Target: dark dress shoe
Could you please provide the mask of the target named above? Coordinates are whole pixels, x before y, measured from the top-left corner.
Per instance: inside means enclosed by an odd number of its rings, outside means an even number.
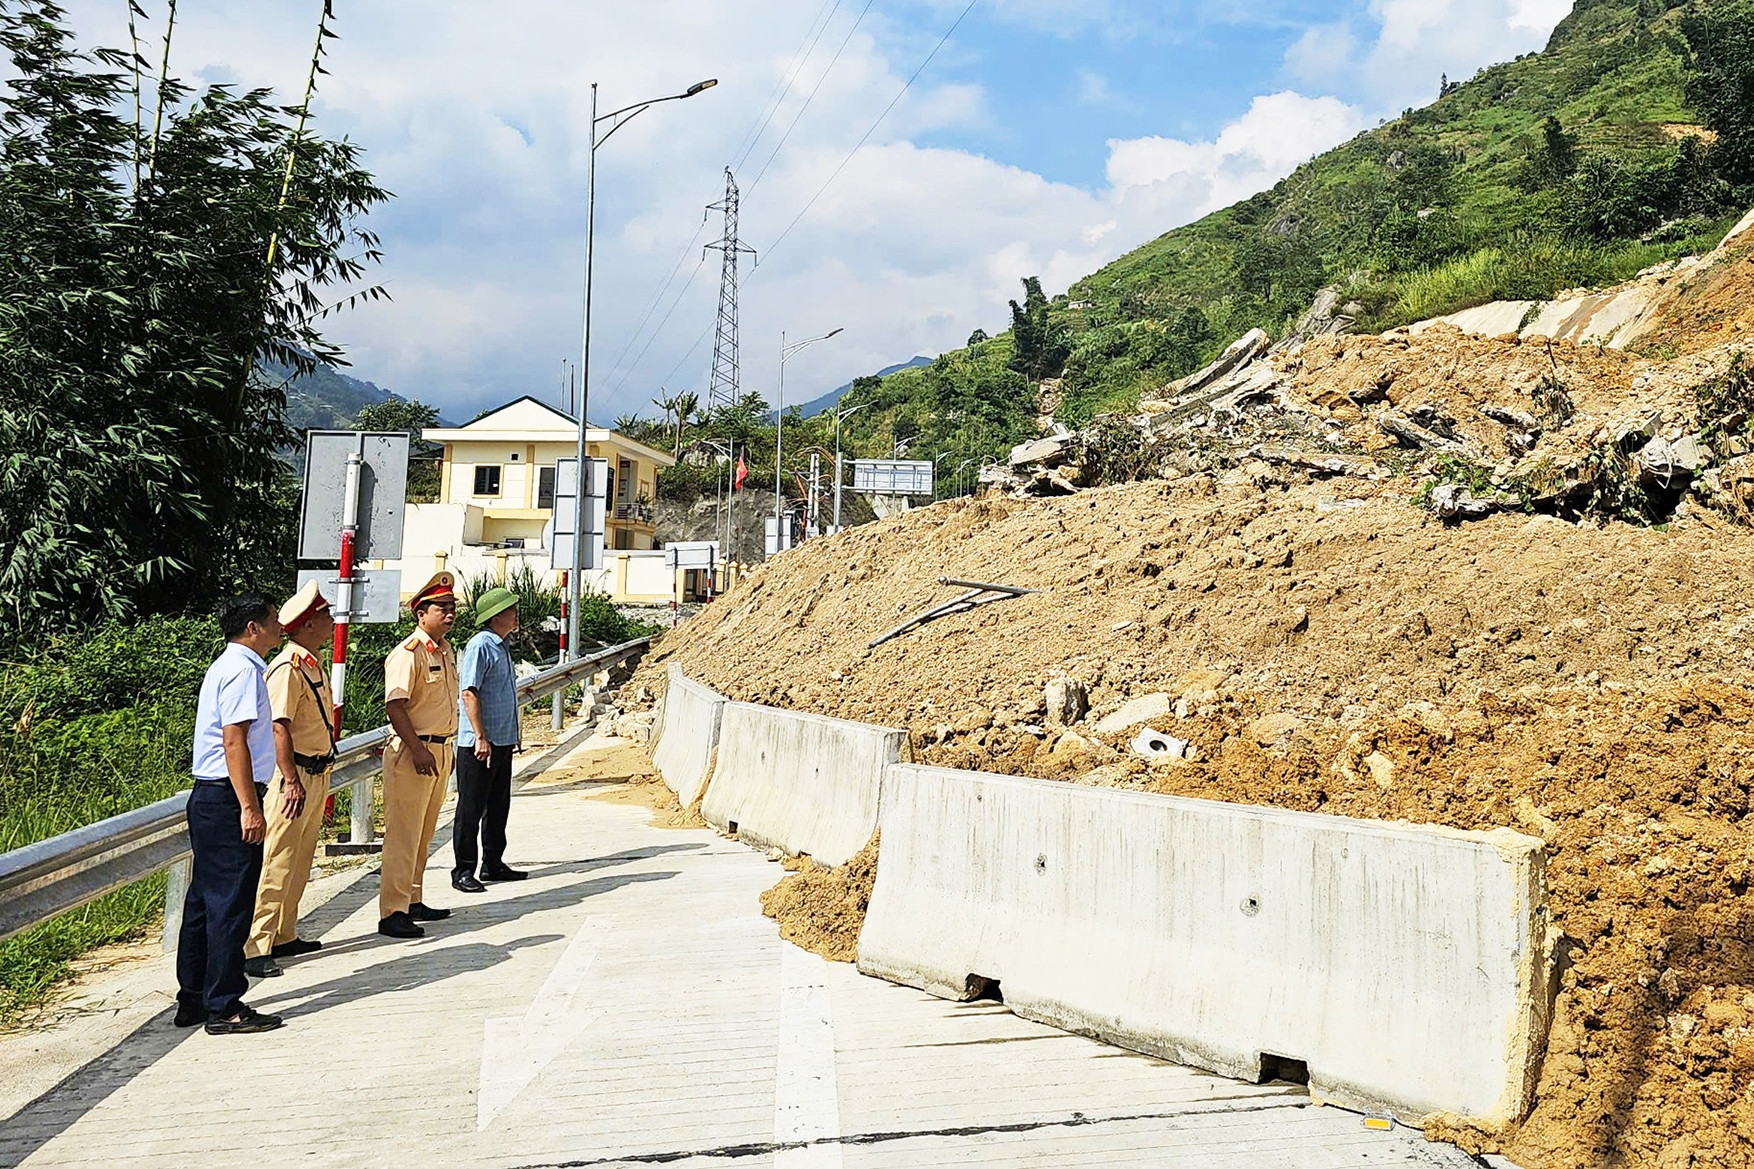
[[[486,887],[472,875],[468,874],[452,877],[452,887],[459,891],[467,893],[481,893],[486,891]]]
[[[179,1002],[174,1020],[174,1025],[179,1028],[189,1028],[198,1026],[208,1021],[209,1014],[205,1006],[195,1005]]]
[[[378,932],[383,935],[394,938],[409,939],[424,937],[426,932],[415,923],[407,912],[397,911],[379,921]]]
[[[205,1025],[206,1033],[214,1035],[259,1033],[276,1029],[283,1025],[282,1017],[258,1012],[241,1003],[237,1014],[231,1019],[209,1019]]]
[[[528,877],[528,872],[519,871],[503,865],[483,870],[482,879],[489,882],[504,882],[524,880]]]
[[[270,956],[277,959],[282,958],[298,957],[310,953],[320,951],[324,944],[320,941],[295,938],[294,940],[275,946],[271,949]]]
[[[279,976],[285,973],[272,956],[254,958],[247,958],[244,964],[246,974],[250,977],[257,978],[263,978]]]
[[[421,902],[415,902],[409,906],[408,917],[417,922],[428,922],[445,920],[450,917],[453,912],[449,909],[438,909],[430,907]]]

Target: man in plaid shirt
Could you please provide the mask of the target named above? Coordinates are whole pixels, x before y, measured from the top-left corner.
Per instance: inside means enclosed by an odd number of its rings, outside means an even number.
[[[519,627],[518,596],[503,587],[490,590],[477,601],[476,612],[482,629],[466,645],[459,667],[459,727],[456,769],[458,796],[453,833],[452,887],[463,892],[483,892],[483,881],[518,881],[528,875],[504,864],[513,754],[522,747],[515,671],[505,639]],[[478,843],[481,863],[477,878]]]

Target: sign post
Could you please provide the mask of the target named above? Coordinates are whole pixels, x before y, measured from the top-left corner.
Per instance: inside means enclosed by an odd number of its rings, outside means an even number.
[[[569,569],[560,571],[560,621],[558,663],[564,663],[568,657]],[[558,731],[564,727],[564,690],[557,690],[553,696],[551,710],[551,725],[553,730]]]
[[[689,571],[706,572],[706,590],[709,601],[714,591],[714,579],[719,561],[719,544],[715,541],[671,543],[663,549],[665,566],[670,571],[673,591],[672,608],[673,627],[679,622],[679,595],[682,575]]]
[[[336,623],[331,670],[333,725],[339,735],[344,704],[350,626],[355,620],[392,622],[397,618],[399,573],[374,573],[371,586],[390,587],[392,594],[387,613],[379,595],[368,597],[367,580],[357,567],[361,559],[400,559],[402,547],[410,435],[402,432],[308,431],[299,546],[300,560],[338,562],[333,610]],[[373,836],[372,780],[364,779],[353,789],[350,846],[369,846]],[[300,573],[305,578],[323,573]]]

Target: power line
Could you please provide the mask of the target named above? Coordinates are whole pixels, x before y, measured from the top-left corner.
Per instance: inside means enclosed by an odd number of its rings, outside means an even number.
[[[621,370],[623,358],[638,340],[646,325],[663,300],[688,254],[698,241],[701,234],[705,227],[707,220],[703,217],[693,234],[678,253],[665,280],[649,303],[635,329],[629,332],[628,337],[622,348],[610,364],[611,373]],[[673,303],[670,311],[674,311]]]
[[[825,0],[794,53],[792,68],[777,84],[767,103],[737,147],[739,153],[730,164],[733,170],[740,168],[754,149],[780,109],[791,88],[844,0]]]
[[[714,332],[716,325],[715,321],[702,330],[690,347],[674,365],[662,380],[665,384],[672,381],[685,363],[689,360],[708,336]]]
[[[639,354],[627,366],[609,392],[613,395],[629,380],[667,324],[705,264],[705,252],[703,251],[699,260],[661,320],[646,341]],[[617,364],[617,371],[622,368]]]
[[[751,193],[756,189],[804,114],[827,79],[873,5],[876,0],[868,0],[864,8],[847,33],[828,65],[811,90],[804,103],[794,115],[785,132],[749,188]]]
[[[773,252],[805,216],[875,132],[925,70],[980,0],[969,0],[957,18],[893,99],[804,207],[765,251],[766,258],[771,259]]]
[[[793,84],[844,0],[825,0],[794,51],[792,68],[777,84],[762,112],[757,115],[739,145],[742,155],[732,165],[732,169],[738,168],[757,145],[781,107]],[[647,305],[639,321],[610,365],[611,372],[622,371],[610,393],[616,393],[625,384],[687,292],[699,270],[698,263],[632,364],[623,371],[622,361],[638,341],[675,279],[690,250],[696,245],[707,221],[704,217],[679,251],[664,281]]]

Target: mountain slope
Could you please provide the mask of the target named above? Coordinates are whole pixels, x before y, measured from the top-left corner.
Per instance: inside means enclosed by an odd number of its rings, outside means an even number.
[[[803,404],[797,408],[801,417],[810,418],[829,410],[837,405],[846,394],[853,389],[854,384],[850,382],[826,394]],[[916,356],[906,362],[892,365],[879,371],[875,376],[879,378],[885,378],[900,372],[932,364],[932,357]]]
[[[1727,172],[1728,151],[1697,120],[1692,98],[1701,74],[1695,40],[1754,21],[1754,3],[1726,0],[1685,8],[1674,0],[1580,0],[1541,52],[1488,68],[1440,97],[1307,163],[1274,188],[1151,241],[1078,282],[1050,305],[1033,354],[1019,351],[1015,365],[1043,377],[1062,371],[1058,415],[1077,424],[1098,414],[1130,409],[1141,393],[1192,371],[1252,327],[1284,338],[1325,287],[1338,320],[1318,326],[1378,330],[1498,299],[1540,299],[1564,288],[1617,282],[1656,262],[1710,250],[1744,207],[1751,191]],[[972,349],[945,356],[950,366],[983,365]],[[881,428],[886,412],[872,410],[862,427]],[[1015,408],[1033,414],[1032,399]]]

